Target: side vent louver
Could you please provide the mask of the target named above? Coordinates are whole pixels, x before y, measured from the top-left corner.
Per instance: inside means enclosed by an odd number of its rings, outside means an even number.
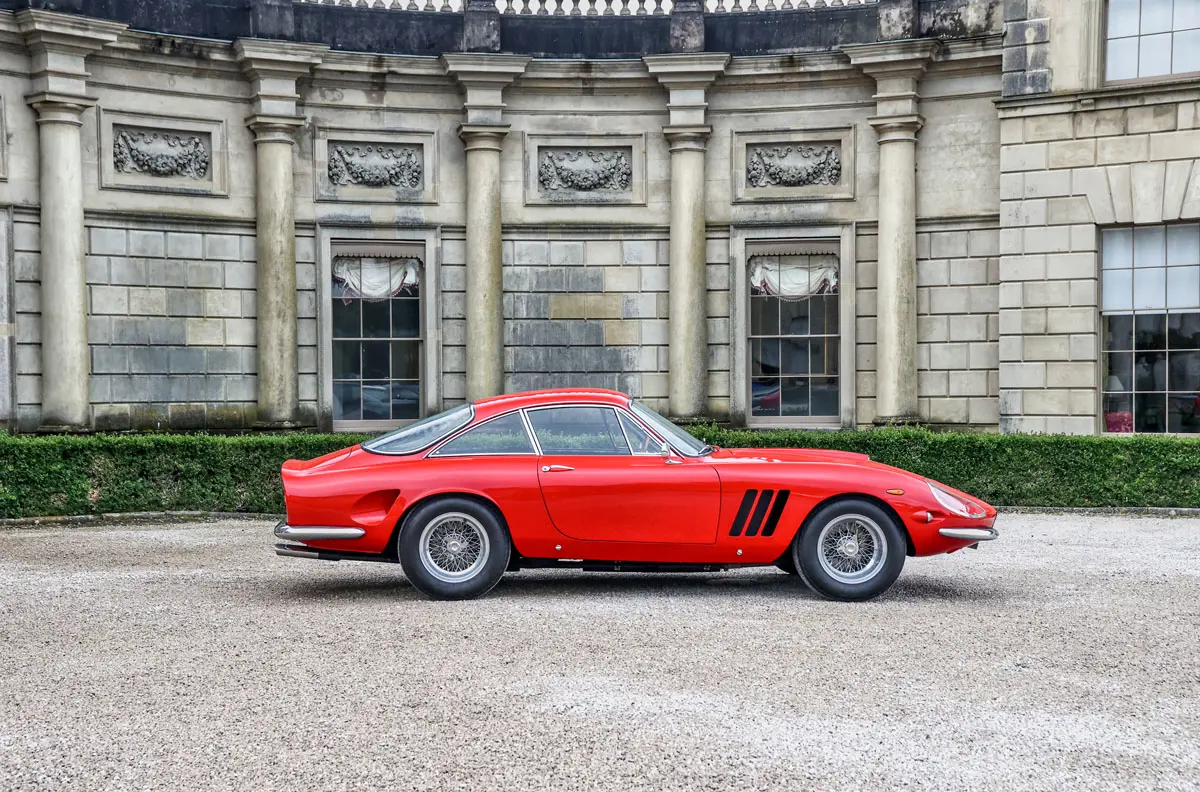
[[[728,535],[737,537],[744,533],[748,537],[759,536],[768,537],[773,535],[791,492],[783,489],[776,494],[774,490],[763,490],[760,496],[758,489],[746,490]]]

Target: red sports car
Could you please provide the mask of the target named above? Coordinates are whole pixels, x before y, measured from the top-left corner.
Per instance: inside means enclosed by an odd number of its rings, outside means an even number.
[[[826,450],[712,448],[625,394],[602,390],[554,390],[501,396],[458,407],[355,446],[305,462],[287,461],[282,470],[288,519],[275,528],[279,555],[318,559],[399,562],[411,583],[431,598],[472,598],[490,591],[506,572],[527,568],[579,568],[598,571],[716,571],[738,566],[775,565],[797,576],[822,596],[843,600],[865,600],[885,592],[899,576],[906,557],[949,553],[996,537],[996,510],[978,499],[912,473],[870,461],[866,455]]]

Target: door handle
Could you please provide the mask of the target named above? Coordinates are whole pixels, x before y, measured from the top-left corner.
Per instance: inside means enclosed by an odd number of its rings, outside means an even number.
[[[573,467],[562,465],[548,465],[541,468],[542,472],[563,472],[574,471]]]

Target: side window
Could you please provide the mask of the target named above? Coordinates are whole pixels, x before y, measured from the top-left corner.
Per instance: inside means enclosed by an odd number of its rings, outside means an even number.
[[[639,425],[622,412],[618,412],[619,420],[632,449],[633,454],[648,454],[655,455],[659,453],[659,442]]]
[[[548,455],[627,455],[631,453],[617,418],[615,410],[607,407],[579,406],[532,410],[527,413],[534,432],[543,454]]]
[[[515,412],[489,421],[471,429],[442,446],[436,453],[437,456],[490,455],[505,454],[534,454],[533,448],[519,413]]]

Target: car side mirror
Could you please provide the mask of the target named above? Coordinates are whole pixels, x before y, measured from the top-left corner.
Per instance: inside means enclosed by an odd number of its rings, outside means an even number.
[[[670,455],[671,451],[669,444],[665,441],[660,441],[658,452],[659,455],[667,459]]]

